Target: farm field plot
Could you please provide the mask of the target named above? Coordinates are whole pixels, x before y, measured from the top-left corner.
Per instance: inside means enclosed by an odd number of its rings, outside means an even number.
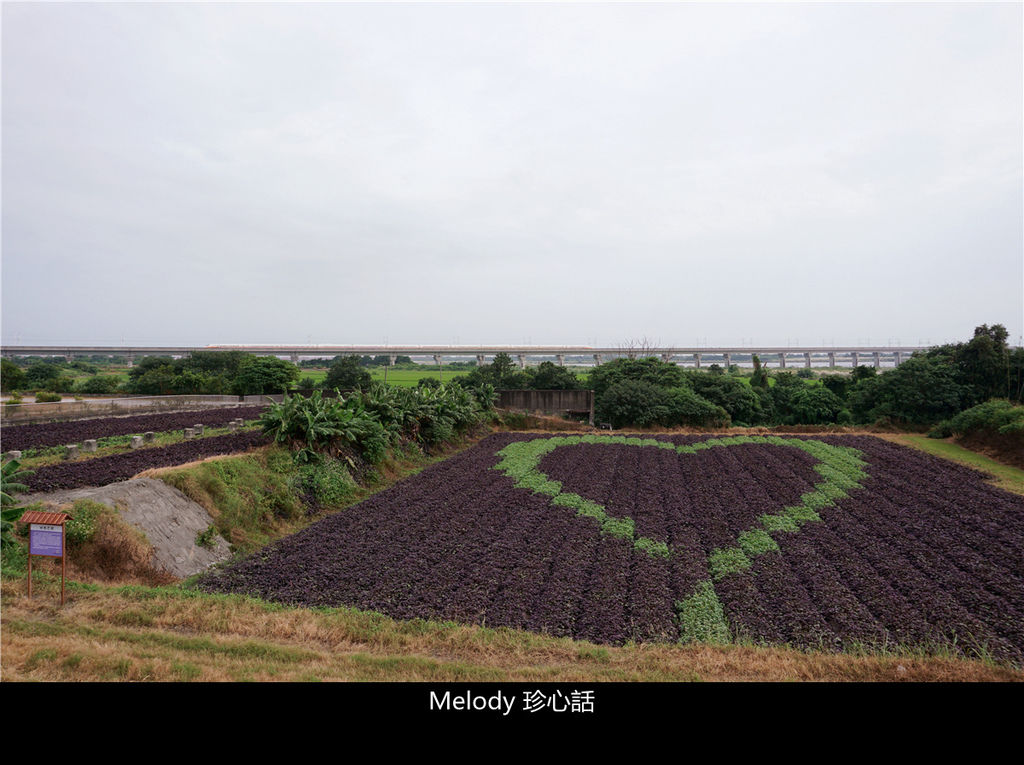
[[[101,486],[131,478],[143,470],[176,465],[213,456],[240,453],[269,443],[269,439],[258,431],[246,431],[238,433],[190,440],[161,447],[146,448],[122,453],[43,466],[32,471],[23,481],[29,490],[41,492],[90,486]]]
[[[212,408],[200,411],[149,414],[13,426],[4,426],[2,434],[3,450],[19,450],[76,443],[86,440],[150,431],[157,432],[187,428],[199,422],[209,427],[221,426],[237,418],[254,419],[264,410],[264,406]]]
[[[307,606],[352,606],[402,618],[420,617],[515,627],[615,645],[629,641],[728,641],[736,638],[831,651],[862,647],[906,647],[1021,663],[1024,651],[1024,498],[986,485],[982,474],[873,437],[555,436],[519,433],[493,435],[472,448],[228,567],[204,575],[197,585],[207,591],[245,593],[276,601]]]

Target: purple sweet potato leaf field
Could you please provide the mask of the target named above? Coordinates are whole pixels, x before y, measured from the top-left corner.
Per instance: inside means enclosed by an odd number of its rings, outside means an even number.
[[[530,444],[548,434],[496,435],[290,537],[203,577],[198,586],[209,591],[244,593],[293,605],[358,607],[402,619],[417,617],[514,627],[600,642],[746,639],[823,650],[905,646],[1019,663],[1024,659],[1024,498],[992,487],[980,473],[874,437],[850,436],[712,438],[684,435],[621,439],[596,436]]]
[[[74,421],[5,426],[2,431],[2,450],[7,451],[80,443],[85,440],[130,434],[140,434],[148,431],[161,432],[192,427],[195,423],[201,423],[208,427],[220,427],[237,418],[249,420],[258,417],[265,407],[260,406],[210,408],[202,411],[179,412],[96,418]]]

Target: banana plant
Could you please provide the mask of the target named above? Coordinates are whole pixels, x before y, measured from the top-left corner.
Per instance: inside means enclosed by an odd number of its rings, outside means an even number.
[[[0,547],[7,548],[16,543],[13,536],[14,524],[20,518],[24,511],[24,507],[20,506],[15,499],[14,494],[28,492],[28,487],[20,481],[34,471],[22,470],[17,460],[10,460],[2,464],[0,471]]]

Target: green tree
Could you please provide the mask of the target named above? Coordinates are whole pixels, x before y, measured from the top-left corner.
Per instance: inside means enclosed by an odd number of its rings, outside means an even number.
[[[823,386],[804,385],[803,387],[793,389],[787,401],[786,409],[781,418],[781,424],[826,424],[836,422],[839,413],[842,409],[842,401],[833,393]],[[781,416],[777,409],[776,417]]]
[[[750,426],[765,423],[768,419],[756,390],[734,377],[724,375],[713,375],[694,370],[686,372],[687,379],[694,391],[705,399],[725,409],[728,413],[733,423]]]
[[[299,368],[295,365],[272,356],[252,357],[243,362],[234,383],[235,393],[248,395],[281,393],[286,391],[291,384],[298,380],[300,373]]]
[[[606,387],[595,401],[595,416],[597,421],[610,423],[615,429],[630,425],[643,427],[669,417],[668,394],[663,388],[642,380],[623,379]]]
[[[176,372],[174,361],[171,357],[145,357],[129,370],[128,392],[147,395],[169,395],[174,392],[173,385]]]
[[[7,392],[22,389],[25,379],[25,373],[18,365],[8,359],[5,358],[0,361],[0,391]]]
[[[496,387],[500,385],[503,380],[508,379],[515,373],[515,363],[508,353],[502,352],[496,355],[491,365],[484,365],[484,367],[490,367],[490,371],[493,376]]]
[[[885,417],[898,423],[930,425],[951,417],[966,407],[973,394],[971,388],[960,383],[949,357],[939,356],[916,355],[898,367],[881,375],[866,378],[856,383],[849,397],[850,407],[858,422],[872,422]]]
[[[371,375],[363,368],[359,356],[337,356],[329,368],[327,376],[323,384],[324,389],[331,390],[337,388],[343,390],[350,390],[369,386],[372,381]]]
[[[1009,397],[1013,394],[1009,387],[1009,349],[1007,344],[1008,332],[1004,326],[998,324],[991,327],[985,325],[975,328],[972,340],[958,348],[953,357],[960,383],[972,388],[974,400],[980,402],[996,396]]]
[[[822,376],[821,381],[823,386],[829,390],[841,400],[845,401],[853,384],[852,380],[844,375],[840,374],[827,374]]]
[[[61,366],[46,362],[38,362],[30,365],[25,373],[25,386],[34,389],[39,388],[51,390],[55,390],[57,386],[56,381],[64,375],[64,371]]]
[[[97,375],[87,379],[76,386],[76,392],[87,394],[107,394],[114,393],[118,388],[120,384],[118,378],[114,376],[103,376]]]
[[[642,381],[667,389],[687,386],[684,370],[676,364],[665,362],[653,357],[637,359],[620,358],[596,367],[590,372],[589,385],[595,392],[595,397],[599,398],[608,388],[617,383],[629,380]]]
[[[179,360],[178,365],[179,369],[201,374],[208,377],[214,377],[221,376],[232,381],[239,373],[243,364],[255,356],[243,351],[195,351],[189,357]]]
[[[550,361],[546,361],[539,364],[533,372],[529,387],[538,390],[575,390],[580,388],[580,382],[572,371],[562,366],[557,365]]]
[[[759,358],[756,354],[752,354],[752,361],[754,369],[750,383],[753,388],[768,389],[770,384],[767,370],[763,368]]]
[[[492,364],[479,366],[466,375],[457,380],[465,388],[471,388],[483,385],[490,385],[497,389],[523,389],[532,387],[531,383],[533,378],[530,373],[517,369],[514,361],[507,353],[501,352],[496,355]]]

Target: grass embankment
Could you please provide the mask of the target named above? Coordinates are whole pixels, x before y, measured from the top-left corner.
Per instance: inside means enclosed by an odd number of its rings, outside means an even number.
[[[173,588],[70,586],[67,605],[59,607],[59,582],[37,583],[37,594],[31,602],[24,594],[24,581],[4,580],[2,680],[310,681],[315,680],[464,681],[679,681],[718,680],[941,681],[1022,680],[1022,673],[987,663],[905,654],[859,656],[800,652],[788,649],[741,645],[634,645],[610,647],[502,628],[497,629],[418,620],[400,622],[379,614],[345,609],[293,609],[238,596],[209,595]]]
[[[923,435],[905,434],[872,434],[890,441],[915,448],[933,455],[970,467],[980,470],[991,475],[993,485],[1010,492],[1024,495],[1024,470],[1001,463],[989,457],[970,450],[955,443],[950,439],[943,440],[933,439]]]
[[[234,551],[244,553],[257,549],[270,541],[293,533],[321,518],[327,512],[337,512],[392,484],[397,479],[414,474],[428,465],[472,444],[468,442],[428,456],[414,447],[403,453],[393,453],[377,468],[369,469],[357,464],[359,483],[352,476],[352,466],[345,460],[326,458],[316,464],[296,465],[290,452],[279,446],[264,447],[246,455],[207,460],[184,466],[145,471],[142,475],[161,479],[201,505],[209,512],[219,533],[230,542]]]

